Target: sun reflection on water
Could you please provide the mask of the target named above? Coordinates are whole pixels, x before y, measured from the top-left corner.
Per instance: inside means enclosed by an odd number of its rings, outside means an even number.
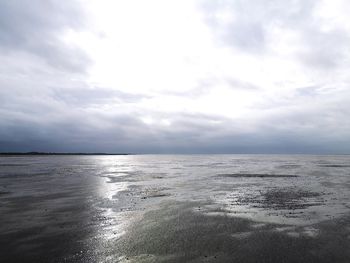
[[[97,234],[98,238],[96,241],[96,250],[100,247],[108,247],[119,239],[125,234],[125,230],[129,223],[131,215],[130,209],[125,209],[126,203],[125,197],[121,193],[129,190],[130,184],[130,176],[134,171],[134,167],[135,161],[133,156],[107,156],[99,159],[100,172],[99,173],[99,182],[97,188],[97,192],[100,201],[97,206],[99,213],[99,221]],[[119,257],[113,252],[108,256],[104,256],[103,262],[110,261],[105,261],[108,257],[112,257],[114,261]]]

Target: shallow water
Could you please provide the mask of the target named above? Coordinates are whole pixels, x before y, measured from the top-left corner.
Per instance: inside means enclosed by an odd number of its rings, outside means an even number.
[[[126,156],[30,156],[0,157],[0,231],[1,261],[6,262],[204,262],[350,262],[350,190],[350,156],[267,155],[130,155]],[[275,246],[281,246],[278,252]]]

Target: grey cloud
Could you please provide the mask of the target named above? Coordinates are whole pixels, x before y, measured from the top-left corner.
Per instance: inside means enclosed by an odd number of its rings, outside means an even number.
[[[82,86],[83,87],[65,88],[53,88],[52,90],[54,98],[70,105],[87,107],[93,105],[116,103],[134,103],[138,102],[143,99],[147,99],[151,98],[149,95],[129,93],[111,88],[95,87],[90,88]]]
[[[22,151],[30,151],[30,149],[46,151],[106,151],[110,150],[119,151],[124,142],[127,142],[125,131],[126,126],[130,131],[135,122],[132,116],[125,117],[116,115],[114,119],[114,124],[108,123],[106,124],[104,119],[98,113],[94,113],[87,111],[70,111],[64,112],[62,109],[59,115],[61,117],[56,117],[56,111],[45,115],[41,113],[40,120],[31,118],[30,114],[26,115],[19,115],[13,114],[11,119],[2,120],[0,131],[0,149],[3,151],[18,149]]]
[[[166,117],[173,121],[170,126],[148,125],[141,122],[138,117],[142,116],[142,110],[136,110],[133,114],[129,113],[125,114],[115,112],[110,114],[88,111],[73,111],[61,112],[61,118],[52,118],[50,114],[41,116],[41,120],[33,120],[24,115],[14,116],[6,122],[2,120],[0,131],[0,149],[4,151],[15,150],[27,151],[31,150],[52,151],[88,151],[152,153],[198,153],[202,152],[213,153],[275,153],[279,152],[292,153],[322,153],[344,149],[349,146],[346,140],[347,136],[332,136],[332,129],[344,129],[344,132],[349,131],[349,127],[337,127],[335,123],[331,125],[333,111],[327,117],[317,116],[317,112],[305,114],[302,110],[282,113],[255,123],[254,129],[250,132],[244,131],[244,120],[235,120],[214,116],[207,116],[200,114],[178,114],[171,116],[158,114],[159,119]],[[310,119],[314,125],[308,126]]]
[[[312,141],[317,141],[322,145],[326,145],[330,146],[329,142],[341,140],[346,141],[350,139],[350,124],[347,117],[350,113],[350,111],[346,105],[348,104],[349,93],[341,93],[343,94],[335,95],[326,94],[324,95],[312,96],[295,99],[294,103],[280,105],[278,110],[267,112],[264,117],[260,122],[261,129],[268,131],[275,131],[276,134],[281,134],[299,137]]]
[[[259,51],[264,48],[265,42],[265,37],[264,30],[261,24],[257,22],[242,22],[241,24],[237,23],[231,25],[228,29],[223,31],[220,36],[226,43],[237,46],[241,49],[244,49],[250,51]]]
[[[347,120],[350,113],[347,102],[349,94],[346,90],[336,94],[322,94],[323,86],[300,87],[299,92],[283,100],[267,101],[260,110],[261,117],[243,116],[235,119],[226,118],[219,115],[202,114],[185,112],[165,113],[156,109],[152,112],[146,111],[136,103],[142,96],[97,87],[88,89],[82,82],[76,87],[62,89],[58,87],[67,83],[59,83],[54,87],[35,87],[34,82],[31,90],[25,92],[21,88],[1,89],[0,97],[6,98],[5,103],[0,106],[0,151],[29,151],[33,150],[44,151],[92,151],[152,153],[226,153],[292,152],[297,153],[318,152],[316,153],[343,151],[349,146],[347,142],[350,132],[349,122],[340,123],[339,120]],[[155,119],[155,123],[149,125],[140,121],[145,114],[149,114]],[[134,103],[128,110],[117,105],[120,103]],[[108,105],[111,111],[101,111],[100,106]],[[162,118],[170,121],[171,125],[161,125]],[[25,80],[15,83],[20,87],[25,84]],[[110,102],[109,98],[118,98]]]
[[[247,1],[239,0],[235,1],[223,0],[221,1],[201,1],[200,9],[203,11],[204,19],[212,30],[217,42],[255,55],[263,55],[275,47],[269,35],[273,28],[279,28],[282,32],[286,29],[293,31],[300,36],[300,42],[298,48],[295,52],[295,57],[303,64],[323,70],[330,70],[335,69],[340,65],[349,62],[349,52],[348,48],[350,41],[349,33],[342,28],[332,28],[325,30],[321,27],[325,22],[328,27],[327,21],[321,19],[314,13],[320,2],[307,0],[285,1],[271,0],[265,1],[253,0]],[[226,14],[231,14],[233,19],[225,22],[221,21],[220,16]]]
[[[304,96],[310,96],[314,97],[319,95],[319,90],[323,87],[316,86],[318,85],[312,85],[314,86],[309,86],[298,88],[296,91],[297,95]]]
[[[77,1],[41,0],[10,0],[0,1],[0,49],[3,52],[27,52],[40,58],[50,65],[62,70],[84,72],[90,60],[84,52],[76,47],[64,43],[60,38],[65,29],[71,29],[76,30],[83,27],[85,18],[81,8]]]
[[[253,8],[255,3],[245,4],[240,1],[204,1],[201,6],[204,11],[205,19],[212,29],[216,38],[220,43],[238,48],[250,52],[258,51],[264,48],[265,42],[264,25],[259,21],[260,17],[256,17]],[[234,20],[227,23],[220,21],[220,15],[224,12],[230,13],[234,18]],[[260,5],[258,1],[255,4]]]
[[[341,64],[345,62],[349,62],[348,58],[350,54],[348,47],[350,43],[350,37],[347,32],[337,29],[332,30],[329,32],[324,32],[320,30],[317,25],[317,21],[314,21],[315,25],[305,29],[303,33],[304,50],[300,50],[299,53],[300,60],[309,65],[314,67],[321,68],[327,70],[335,69]]]
[[[315,1],[305,0],[289,1],[269,0],[265,1],[253,0],[246,1],[242,0],[232,1],[228,0],[214,1],[205,0],[200,2],[200,9],[203,11],[205,20],[212,29],[218,41],[226,45],[238,48],[243,51],[258,53],[265,51],[268,39],[267,35],[270,26],[276,26],[292,28],[298,28],[308,22],[310,16],[314,7]],[[232,20],[222,21],[220,17],[228,14],[232,16]]]

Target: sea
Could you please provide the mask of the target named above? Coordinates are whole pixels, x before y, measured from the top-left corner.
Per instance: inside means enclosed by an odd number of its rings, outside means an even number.
[[[0,262],[247,262],[350,262],[350,155],[221,155],[134,155],[0,156]]]

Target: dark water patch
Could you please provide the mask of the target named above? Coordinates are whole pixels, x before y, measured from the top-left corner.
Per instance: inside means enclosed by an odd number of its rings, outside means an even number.
[[[91,228],[79,222],[68,231],[63,230],[52,233],[48,233],[47,230],[48,226],[36,227],[11,233],[0,235],[1,239],[0,244],[2,251],[0,258],[2,262],[8,262],[6,263],[17,262],[67,262],[63,259],[79,252],[87,251],[82,244],[74,241],[88,238]],[[69,261],[72,262],[79,262],[77,261]]]
[[[350,165],[340,164],[323,164],[318,166],[320,166],[320,167],[335,168],[350,168]]]
[[[141,196],[141,200],[142,199],[154,198],[167,197],[171,195],[170,193],[163,192],[170,189],[168,188],[160,188],[154,187],[156,188],[150,187],[152,188],[148,188],[142,189],[139,193],[139,195]]]
[[[151,177],[154,179],[163,179],[164,177],[165,176],[155,175]]]
[[[198,168],[203,167],[211,167],[211,163],[207,163],[205,164],[188,164],[184,166],[187,167],[200,167]]]
[[[0,167],[16,167],[29,166],[30,164],[13,163],[0,163]]]
[[[324,204],[325,200],[322,198],[322,194],[317,192],[313,192],[300,189],[288,188],[284,188],[280,189],[279,188],[275,189],[271,189],[267,191],[242,195],[233,195],[235,201],[231,204],[238,205],[247,205],[256,208],[260,208],[280,210],[288,210],[305,209],[312,206],[316,206]]]
[[[162,179],[168,174],[164,173],[152,173],[152,178],[155,179]]]
[[[68,262],[63,259],[80,252],[85,255],[88,253],[88,249],[82,241],[87,240],[94,235],[96,227],[102,223],[94,222],[92,218],[94,214],[94,210],[88,210],[81,200],[75,200],[75,206],[62,204],[63,206],[60,210],[59,205],[47,202],[49,209],[39,209],[38,202],[30,211],[26,210],[23,206],[19,207],[17,213],[7,213],[5,218],[0,219],[0,245],[1,249],[0,262]],[[90,261],[67,261],[70,262],[99,262],[91,258]]]
[[[197,168],[229,168],[238,167],[238,165],[237,164],[217,162],[209,162],[205,164],[188,164],[184,167]]]
[[[25,172],[21,173],[13,172],[8,172],[8,173],[0,175],[1,180],[2,179],[6,179],[23,178],[35,177],[46,176],[50,176],[50,173],[44,172]]]
[[[118,200],[118,204],[123,207],[134,207],[139,206],[139,201],[143,201],[150,200],[155,198],[159,199],[171,196],[171,193],[167,192],[171,188],[161,187],[144,187],[137,185],[130,185],[127,190],[120,191],[116,194],[112,196],[114,200]]]
[[[170,194],[162,193],[154,193],[152,194],[153,193],[149,194],[146,196],[141,197],[141,199],[155,198],[160,197],[165,197],[170,196]]]
[[[263,195],[263,204],[268,207],[273,207],[277,209],[296,209],[305,208],[311,206],[319,205],[324,202],[316,202],[313,200],[309,200],[320,196],[321,194],[316,192],[312,192],[303,190],[285,189],[276,189],[265,192]]]
[[[286,165],[281,165],[277,166],[277,168],[284,169],[294,169],[302,167],[301,165],[293,164],[284,164]]]
[[[297,175],[279,174],[264,174],[246,173],[234,173],[232,174],[219,174],[218,176],[222,177],[235,178],[291,178],[300,177]]]

